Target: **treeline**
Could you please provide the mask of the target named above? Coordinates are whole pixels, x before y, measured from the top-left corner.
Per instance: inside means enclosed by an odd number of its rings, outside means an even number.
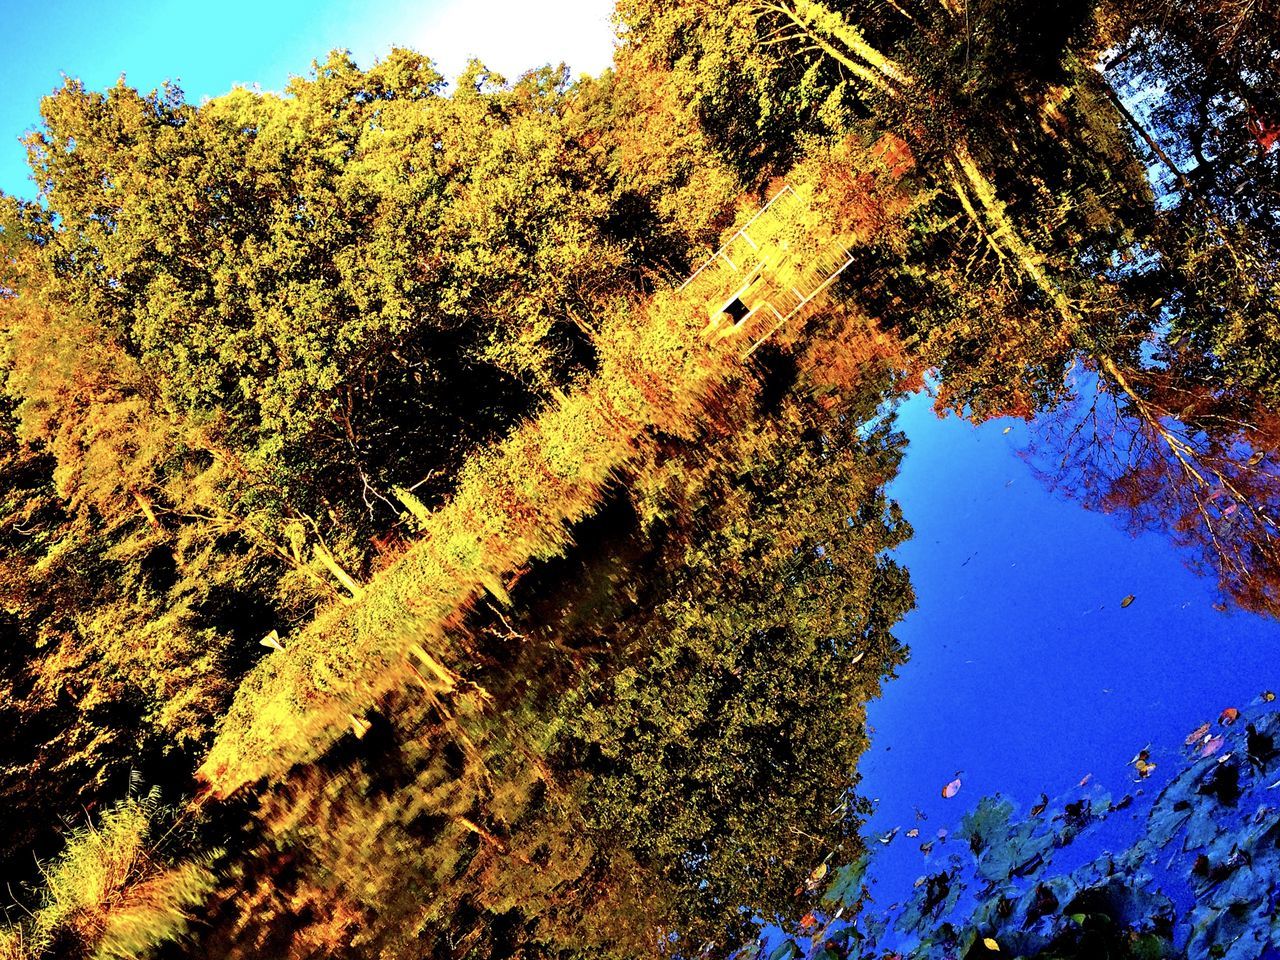
[[[143,97],[122,84],[102,95],[71,82],[44,103],[44,128],[29,142],[43,203],[6,202],[6,512],[6,595],[18,687],[9,699],[15,758],[49,771],[56,809],[74,810],[137,762],[199,748],[266,631],[298,624],[342,589],[330,568],[361,578],[396,555],[411,529],[397,487],[428,508],[442,502],[464,457],[592,368],[597,318],[671,270],[684,270],[693,239],[716,235],[712,224],[653,213],[657,203],[690,187],[662,161],[656,183],[606,172],[623,145],[608,116],[591,119],[590,99],[549,70],[508,89],[476,65],[450,97],[428,60],[402,50],[366,74],[338,55],[282,97],[239,91],[197,108],[174,88]],[[732,182],[710,202],[721,217]],[[18,822],[35,824],[46,794]]]
[[[1055,411],[1045,477],[1135,526],[1165,528],[1236,604],[1277,613],[1276,387],[1280,266],[1280,35],[1264,4],[1230,0],[1111,2],[623,3],[616,65],[598,79],[541,69],[510,84],[474,63],[449,89],[426,57],[402,49],[365,71],[337,53],[279,95],[242,90],[193,106],[178,89],[89,91],[73,80],[47,98],[28,146],[40,201],[2,203],[0,491],[1,690],[0,791],[14,824],[0,852],[5,878],[34,882],[30,858],[58,851],[61,816],[122,798],[131,768],[182,801],[201,762],[205,790],[262,799],[197,802],[158,859],[216,860],[210,922],[190,929],[192,955],[429,955],[691,951],[748,937],[752,915],[788,918],[818,864],[855,854],[863,706],[904,655],[890,631],[912,602],[907,575],[884,556],[910,529],[884,492],[901,451],[890,421],[893,399],[933,374],[941,407],[975,419]],[[743,360],[735,310],[836,245],[851,259],[835,286]],[[743,282],[672,289],[786,182],[804,200]],[[104,943],[101,920],[6,934],[20,957]],[[1099,389],[1073,397],[1072,365],[1088,369]],[[163,929],[182,930],[172,903],[156,906]]]

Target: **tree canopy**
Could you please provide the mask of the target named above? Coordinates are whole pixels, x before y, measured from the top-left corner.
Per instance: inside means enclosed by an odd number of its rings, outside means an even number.
[[[1280,33],[1270,0],[884,0],[619,0],[616,62],[598,78],[547,67],[507,81],[476,61],[449,84],[426,55],[400,48],[366,69],[338,50],[276,94],[241,88],[195,105],[178,88],[93,90],[71,78],[44,100],[27,148],[40,195],[31,203],[0,195],[0,794],[16,825],[0,843],[0,875],[16,884],[28,918],[0,931],[3,956],[538,956],[733,955],[770,921],[801,945],[826,911],[864,905],[858,761],[869,745],[865,708],[908,656],[893,631],[915,602],[909,575],[893,556],[912,528],[888,491],[905,450],[892,415],[901,397],[930,383],[940,413],[1035,420],[1030,458],[1044,480],[1133,529],[1159,529],[1237,606],[1277,615],[1277,403],[1280,380]],[[983,887],[966,928],[937,926],[922,947],[982,955],[988,930],[1053,957],[1125,934],[1128,953],[1172,949],[1153,927],[1118,917],[1119,901],[1159,914],[1163,900],[1107,881],[1028,879],[1105,808],[1068,805],[1050,832],[986,801],[966,822]],[[902,923],[918,932],[956,911],[958,875],[950,864],[924,880]],[[184,827],[151,843],[131,768],[180,805]],[[1167,794],[1224,795],[1200,765]],[[835,926],[827,956],[863,955],[855,926]],[[1229,921],[1196,915],[1193,937],[1207,943]],[[90,823],[68,832],[58,822],[83,807]]]

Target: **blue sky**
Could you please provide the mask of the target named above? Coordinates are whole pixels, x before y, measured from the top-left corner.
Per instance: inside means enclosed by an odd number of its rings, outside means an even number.
[[[910,570],[919,603],[896,632],[912,649],[912,658],[869,711],[873,747],[862,761],[860,793],[880,801],[867,835],[920,826],[923,838],[956,825],[984,794],[1002,792],[1026,810],[1044,793],[1057,798],[1087,775],[1117,796],[1135,789],[1130,759],[1147,744],[1163,775],[1176,767],[1186,734],[1227,707],[1243,708],[1265,689],[1280,690],[1280,623],[1240,611],[1219,612],[1215,582],[1189,572],[1180,553],[1161,534],[1128,535],[1109,516],[1088,511],[1047,491],[1017,454],[1027,440],[1027,426],[1018,420],[996,420],[978,427],[953,417],[939,421],[923,393],[904,404],[899,423],[911,440],[900,474],[891,486],[916,534],[897,554]],[[900,837],[887,848],[876,846],[885,903],[905,894],[927,865],[915,842]],[[963,786],[956,799],[942,799],[941,789],[960,771]],[[914,822],[916,806],[929,816],[927,823]],[[1127,609],[1120,604],[1129,593],[1136,597]]]
[[[290,75],[307,73],[311,63],[335,48],[348,48],[364,66],[396,45],[412,47],[434,58],[448,77],[457,74],[473,54],[509,77],[545,63],[567,62],[577,72],[600,72],[612,56],[611,0],[556,0],[555,4],[512,0],[322,0],[318,2],[226,0],[217,4],[195,4],[166,0],[140,2],[65,0],[38,2],[3,0],[3,27],[11,39],[0,65],[0,190],[29,198],[35,193],[18,138],[38,122],[38,101],[61,83],[63,72],[98,90],[113,84],[122,72],[130,85],[146,91],[168,79],[178,81],[192,102],[225,93],[235,85],[259,84],[265,89],[282,89]]]

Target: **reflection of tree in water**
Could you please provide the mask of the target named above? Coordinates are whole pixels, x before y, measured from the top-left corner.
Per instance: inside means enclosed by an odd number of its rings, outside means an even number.
[[[1127,233],[1099,278],[1111,291],[1073,338],[1086,372],[1074,376],[1073,389],[1037,419],[1029,459],[1044,481],[1090,508],[1113,514],[1130,531],[1160,530],[1186,553],[1191,568],[1216,578],[1225,597],[1252,611],[1280,613],[1280,480],[1277,457],[1280,429],[1274,411],[1280,235],[1275,215],[1280,159],[1258,135],[1276,113],[1275,86],[1264,77],[1275,41],[1275,22],[1259,4],[1151,0],[1108,11],[1102,21],[1114,45],[1100,61],[1105,95],[1152,171],[1155,195],[1149,212],[1127,218]]]
[[[852,773],[866,744],[865,702],[878,695],[881,677],[905,657],[889,630],[914,602],[905,571],[881,554],[910,534],[896,505],[885,499],[882,485],[895,474],[903,440],[886,421],[861,424],[856,418],[814,418],[810,405],[786,401],[756,436],[729,439],[704,468],[688,464],[667,475],[677,507],[665,517],[655,603],[621,622],[614,636],[622,658],[583,690],[583,706],[566,712],[568,769],[583,771],[585,809],[594,828],[622,837],[640,862],[674,885],[704,931],[745,929],[742,903],[767,916],[786,916],[807,873],[828,855],[851,856],[858,850]]]
[[[1242,391],[1227,391],[1196,375],[1185,340],[1162,348],[1150,361],[1122,365],[1106,355],[1074,378],[1077,391],[1035,422],[1027,460],[1045,482],[1091,509],[1111,514],[1131,532],[1160,531],[1184,551],[1193,570],[1216,577],[1224,595],[1248,610],[1278,615],[1280,608],[1280,466],[1276,452],[1280,442],[1280,420]]]
[[[478,609],[457,631],[475,665],[468,673],[493,699],[405,692],[386,702],[361,741],[346,740],[316,764],[296,768],[263,802],[250,830],[258,839],[231,868],[202,955],[303,957],[343,942],[350,956],[565,954],[633,956],[653,952],[665,931],[676,931],[664,947],[682,953],[705,942],[734,943],[751,934],[751,916],[786,917],[815,866],[831,856],[857,857],[860,803],[852,793],[856,763],[866,746],[865,705],[906,654],[889,631],[914,601],[906,572],[883,555],[910,533],[884,488],[898,468],[904,439],[878,410],[886,395],[878,368],[834,371],[805,356],[763,360],[767,386],[757,399],[724,398],[728,419],[695,445],[671,443],[636,486],[575,532],[576,547],[564,558],[532,567],[511,590],[511,607]],[[868,377],[837,402],[838,374]],[[754,430],[730,429],[734,416],[751,415]]]

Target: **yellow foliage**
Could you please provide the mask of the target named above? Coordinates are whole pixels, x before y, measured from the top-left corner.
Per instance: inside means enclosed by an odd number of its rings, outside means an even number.
[[[501,596],[503,579],[530,560],[558,556],[570,543],[568,528],[594,512],[611,481],[633,469],[660,435],[692,438],[719,390],[741,373],[741,354],[758,337],[769,337],[783,314],[799,324],[810,300],[795,298],[796,287],[815,297],[825,277],[813,276],[816,263],[840,262],[850,235],[834,236],[809,205],[814,187],[802,182],[766,215],[751,220],[749,240],[740,232],[730,236],[739,263],[716,258],[685,287],[660,293],[603,325],[596,344],[600,359],[597,376],[570,394],[557,394],[538,415],[489,450],[470,459],[459,474],[454,499],[422,521],[423,539],[364,587],[363,597],[346,610],[329,609],[286,649],[261,662],[243,684],[199,775],[221,796],[320,753],[349,727],[348,718],[411,677],[405,654],[415,643],[444,661],[461,653],[449,639],[449,625],[487,590]],[[762,286],[791,312],[757,310],[751,333],[730,339],[704,337],[709,306],[716,312],[744,277],[763,273]],[[758,259],[754,274],[742,260],[744,253]]]
[[[44,887],[41,906],[22,925],[0,928],[0,959],[39,958],[57,938],[72,936],[93,960],[143,960],[162,944],[183,935],[187,927],[190,909],[201,902],[212,888],[212,875],[205,868],[189,863],[169,868],[156,859],[146,840],[155,803],[153,795],[145,799],[130,798],[108,810],[97,825],[89,824],[72,834],[62,854],[43,870]]]

